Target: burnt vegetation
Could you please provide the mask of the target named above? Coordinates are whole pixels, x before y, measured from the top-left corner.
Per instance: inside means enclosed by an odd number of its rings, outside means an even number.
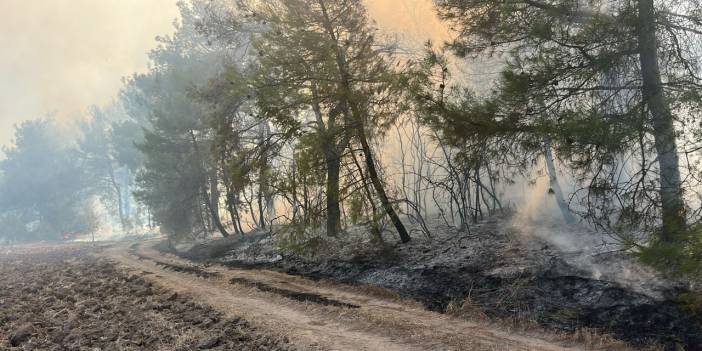
[[[283,297],[302,302],[306,302],[329,306],[348,308],[359,308],[359,306],[338,301],[321,296],[317,294],[307,293],[284,289],[270,286],[264,283],[251,281],[245,278],[232,278],[230,281],[231,284],[236,284],[257,289],[258,290],[275,294]]]
[[[126,236],[158,231],[168,238],[160,249],[194,259],[248,267],[270,267],[309,277],[383,286],[441,312],[476,306],[491,319],[522,316],[543,326],[570,331],[591,327],[639,347],[659,344],[666,348],[701,349],[702,214],[702,5],[697,0],[444,0],[432,2],[437,16],[450,30],[450,41],[424,44],[398,39],[377,27],[363,0],[190,0],[178,2],[181,15],[172,34],[158,38],[158,46],[149,53],[149,70],[127,77],[113,105],[92,108],[75,141],[56,136],[57,123],[48,118],[17,125],[14,143],[5,148],[0,168],[0,243],[92,238],[106,228]],[[35,334],[48,345],[72,341],[41,324],[20,328],[10,342],[19,345]],[[237,279],[235,283],[300,301],[339,306],[341,302]],[[75,268],[105,278],[116,273],[100,262],[80,258]],[[214,274],[195,266],[155,262],[164,268],[209,279]],[[154,347],[174,340],[151,339],[139,329],[128,345]],[[31,275],[80,279],[45,265],[44,274],[33,264]],[[161,295],[128,280],[124,288],[149,297]],[[219,331],[233,327],[204,309]],[[14,300],[24,287],[11,285],[8,296]],[[6,274],[21,274],[15,264]],[[166,316],[171,324],[181,315]]]

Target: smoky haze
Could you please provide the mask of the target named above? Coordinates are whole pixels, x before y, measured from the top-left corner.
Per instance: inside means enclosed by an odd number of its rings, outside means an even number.
[[[33,153],[35,143],[44,138],[43,133],[52,134],[52,144],[40,145],[47,154],[56,149],[61,151],[48,158],[85,159],[92,163],[76,173],[89,173],[104,166],[115,156],[97,146],[108,136],[100,131],[106,122],[100,116],[123,113],[115,110],[120,90],[128,86],[128,77],[149,71],[155,63],[152,51],[159,46],[158,37],[173,36],[181,19],[180,5],[187,7],[189,3],[175,0],[49,0],[41,2],[11,0],[0,2],[0,45],[5,53],[0,58],[0,73],[4,79],[0,83],[0,144],[25,156],[15,168],[29,170],[38,159]],[[395,1],[391,0],[367,0],[366,5],[372,22],[389,41],[397,40],[401,46],[419,55],[427,39],[439,44],[450,38],[447,26],[438,19],[432,0]],[[130,177],[122,164],[100,175],[91,188],[130,199],[133,188],[119,182]],[[118,199],[107,208],[98,204],[88,204],[102,220],[117,214],[124,215],[135,207]],[[49,170],[34,170],[46,177],[46,192],[68,187],[48,176]],[[140,128],[129,129],[127,125],[123,130],[123,145],[132,146]],[[7,195],[5,202],[15,208],[24,196],[18,192],[13,200]],[[0,175],[26,185],[21,174],[12,174]],[[31,123],[16,130],[24,121],[34,121],[48,116],[51,121]],[[397,145],[390,139],[385,148],[395,153]],[[86,194],[85,199],[75,199],[76,207],[83,206],[82,201],[93,202]],[[86,218],[84,213],[74,213],[65,217]],[[110,227],[101,222],[101,232],[111,232]],[[37,186],[27,186],[26,193],[36,192]],[[7,158],[0,149],[0,161]],[[108,179],[106,190],[103,177]]]
[[[52,114],[62,123],[80,118],[91,104],[103,105],[113,99],[121,84],[121,78],[146,69],[148,60],[147,53],[155,44],[155,37],[173,32],[172,23],[179,13],[175,0],[31,0],[5,0],[0,2],[0,46],[2,50],[0,57],[0,76],[4,78],[0,84],[0,145],[7,145],[12,139],[13,125],[25,120]]]
[[[179,15],[175,0],[44,0],[40,1],[6,0],[0,3],[0,47],[4,48],[0,60],[0,74],[3,78],[0,88],[0,145],[6,145],[12,141],[13,126],[21,121],[40,117],[50,114],[65,125],[84,117],[89,106],[106,104],[114,98],[122,83],[122,78],[136,72],[143,72],[148,66],[148,52],[156,45],[155,36],[173,33],[173,22]],[[417,43],[430,39],[438,42],[448,37],[446,28],[436,17],[430,0],[400,1],[386,0],[368,2],[369,10],[380,28],[389,33],[401,33]]]
[[[257,349],[276,351],[325,347],[333,349],[445,349],[462,345],[483,350],[509,344],[516,349],[628,349],[683,349],[702,343],[702,261],[702,114],[702,57],[686,38],[694,33],[702,44],[702,1],[690,0],[688,9],[665,6],[666,1],[541,1],[396,0],[0,0],[0,255],[0,322],[0,345],[26,349]],[[347,284],[368,287],[353,294]],[[414,303],[398,304],[393,295]]]

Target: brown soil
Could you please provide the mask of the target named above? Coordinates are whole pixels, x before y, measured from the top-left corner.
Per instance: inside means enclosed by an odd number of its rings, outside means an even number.
[[[102,249],[86,245],[64,245],[51,247],[35,245],[10,249],[0,247],[0,346],[0,350],[220,350],[290,350],[294,348],[281,339],[262,333],[238,316],[223,313],[196,302],[184,295],[180,295],[151,283],[143,276],[154,275],[147,272],[135,274],[125,272],[106,259],[91,255]]]

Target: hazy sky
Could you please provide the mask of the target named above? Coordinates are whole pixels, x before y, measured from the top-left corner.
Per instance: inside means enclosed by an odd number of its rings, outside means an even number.
[[[155,44],[154,36],[172,33],[172,24],[178,13],[175,0],[0,0],[0,145],[6,145],[11,141],[14,123],[51,114],[61,121],[72,121],[82,117],[90,105],[104,105],[114,98],[120,87],[122,78],[147,67],[147,53]],[[370,14],[384,30],[404,33],[420,42],[431,37],[438,41],[446,38],[446,31],[434,14],[430,0],[368,0]]]
[[[154,36],[170,32],[178,11],[174,0],[0,0],[0,144],[8,144],[13,133],[12,126],[20,121],[40,117],[50,113],[56,113],[56,118],[63,121],[77,118],[92,104],[105,104],[114,97],[120,86],[122,77],[146,68],[147,60],[146,53],[155,43]]]

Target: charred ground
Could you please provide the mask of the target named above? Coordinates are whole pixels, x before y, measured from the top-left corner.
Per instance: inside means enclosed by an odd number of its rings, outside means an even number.
[[[533,322],[548,329],[575,332],[584,328],[611,335],[636,347],[659,345],[672,350],[682,346],[689,350],[702,350],[702,331],[698,313],[682,303],[679,298],[686,292],[685,284],[663,278],[660,274],[639,264],[634,258],[617,251],[580,249],[565,250],[556,243],[532,235],[524,239],[525,233],[507,225],[504,219],[493,218],[464,232],[438,227],[433,238],[420,238],[408,244],[386,246],[383,250],[351,233],[344,239],[326,242],[313,256],[277,249],[275,238],[269,235],[261,234],[195,246],[180,255],[196,260],[213,261],[239,268],[269,268],[314,279],[327,279],[345,283],[371,285],[390,289],[407,298],[415,299],[432,311],[445,312],[471,310],[493,319]],[[570,228],[557,227],[561,230],[574,230]]]

